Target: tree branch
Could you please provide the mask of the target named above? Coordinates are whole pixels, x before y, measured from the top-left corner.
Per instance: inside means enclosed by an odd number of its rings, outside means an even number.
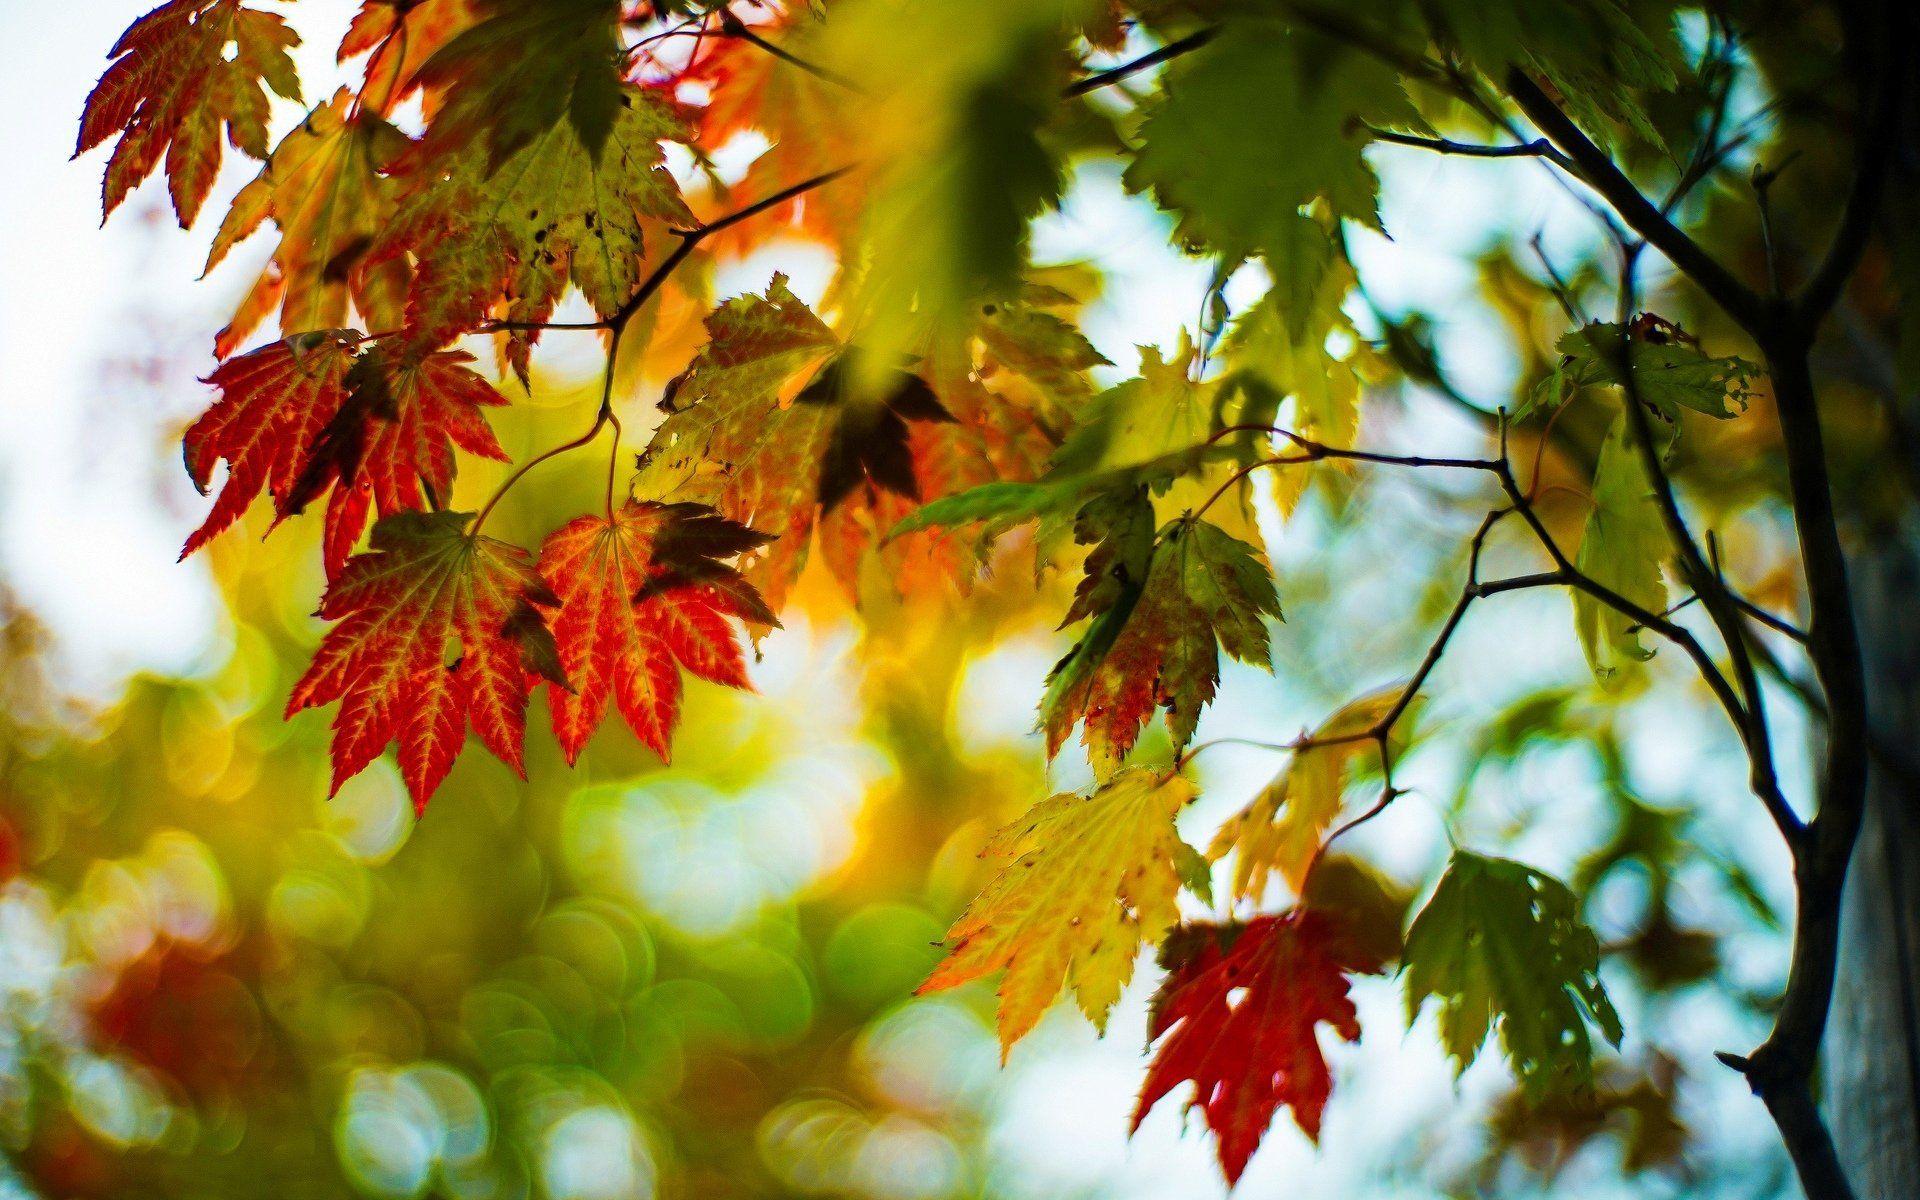
[[[1508,74],[1507,89],[1523,112],[1578,167],[1579,178],[1604,199],[1627,225],[1667,257],[1748,332],[1757,336],[1768,325],[1768,310],[1760,296],[1734,276],[1694,240],[1672,223],[1615,164],[1525,73],[1515,69]]]
[[[1080,96],[1121,81],[1137,73],[1200,48],[1212,40],[1219,31],[1214,27],[1205,27],[1127,62],[1085,77],[1066,86],[1062,91],[1063,97],[1070,98]]]

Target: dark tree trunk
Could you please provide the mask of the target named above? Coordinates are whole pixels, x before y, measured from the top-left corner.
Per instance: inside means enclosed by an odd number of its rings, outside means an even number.
[[[1864,826],[1853,856],[1844,909],[1839,976],[1825,1062],[1829,1112],[1838,1150],[1861,1200],[1909,1200],[1920,1195],[1920,954],[1920,791],[1910,770],[1879,761],[1873,767]],[[1867,540],[1853,558],[1855,597],[1865,649],[1872,725],[1884,752],[1911,760],[1920,734],[1920,520],[1909,514],[1903,528],[1885,529]]]

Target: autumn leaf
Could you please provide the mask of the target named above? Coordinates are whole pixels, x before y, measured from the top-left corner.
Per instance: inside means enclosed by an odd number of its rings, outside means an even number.
[[[239,192],[213,243],[206,266],[209,272],[238,244],[271,218],[281,231],[276,251],[229,325],[216,336],[215,355],[227,358],[276,306],[280,306],[280,329],[288,335],[347,325],[350,300],[369,330],[397,327],[408,280],[397,262],[368,263],[368,250],[393,217],[397,187],[383,175],[410,143],[403,134],[376,115],[365,111],[355,114],[352,94],[343,89],[281,140],[259,176]]]
[[[1162,528],[1143,582],[1135,588],[1113,588],[1111,607],[1094,614],[1083,637],[1053,669],[1040,711],[1050,753],[1056,752],[1076,724],[1084,724],[1083,739],[1098,773],[1112,770],[1127,755],[1156,708],[1164,709],[1175,748],[1184,747],[1194,733],[1200,709],[1212,700],[1219,678],[1219,652],[1264,667],[1268,665],[1268,638],[1264,621],[1282,614],[1261,552],[1206,521],[1181,518]]]
[[[1280,1107],[1290,1108],[1300,1129],[1317,1142],[1332,1080],[1317,1031],[1324,1024],[1349,1042],[1360,1037],[1358,1014],[1349,996],[1349,975],[1380,972],[1384,964],[1343,932],[1336,915],[1298,908],[1278,916],[1261,916],[1243,925],[1185,927],[1168,939],[1161,958],[1169,973],[1153,1002],[1148,1038],[1159,1043],[1131,1122],[1135,1131],[1155,1104],[1190,1079],[1196,1088],[1188,1106],[1200,1108],[1218,1140],[1218,1157],[1229,1184],[1237,1182]]]
[[[1598,977],[1599,945],[1592,931],[1579,920],[1576,899],[1563,883],[1522,863],[1456,851],[1435,891],[1408,931],[1403,958],[1409,1021],[1429,995],[1439,998],[1440,1037],[1461,1071],[1474,1060],[1490,1032],[1497,1027],[1504,1051],[1524,1086],[1535,1095],[1592,1083],[1592,1027],[1617,1046],[1622,1033],[1620,1021]]]
[[[980,305],[1016,294],[1027,253],[1030,221],[1059,200],[1065,182],[1061,150],[1043,136],[1065,82],[1077,0],[926,0],[905,7],[882,0],[853,0],[838,7],[808,48],[854,87],[842,100],[841,125],[859,136],[855,154],[864,193],[853,249],[846,256],[846,311],[872,356],[853,363],[862,387],[875,386],[893,354],[914,351],[924,339],[970,327]],[[901,61],[917,64],[911,73],[899,70]],[[874,54],[875,45],[888,45],[890,54]]]
[[[1117,774],[1089,796],[1062,794],[1049,798],[995,835],[981,854],[1014,857],[948,931],[949,954],[918,989],[921,994],[944,990],[1005,968],[999,993],[998,1028],[1003,1054],[1032,1028],[1063,986],[1071,989],[1082,1012],[1099,1027],[1131,976],[1139,946],[1158,942],[1178,919],[1175,896],[1200,859],[1178,836],[1173,819],[1196,793],[1184,777],[1134,767]]]
[[[730,621],[739,619],[770,627],[779,623],[749,583],[725,561],[764,545],[770,539],[703,506],[629,501],[610,517],[597,514],[580,517],[550,534],[542,548],[539,567],[560,602],[552,623],[561,665],[572,688],[550,681],[548,691],[554,733],[569,764],[573,764],[604,717],[610,697],[637,736],[664,759],[669,757],[671,732],[678,719],[681,669],[722,686],[749,689],[743,654]]]
[[[684,138],[686,128],[664,97],[652,90],[625,86],[615,98],[605,143],[595,151],[571,122],[556,122],[516,149],[495,169],[482,145],[435,120],[421,143],[397,167],[407,189],[391,224],[369,253],[372,264],[407,257],[415,269],[405,305],[408,329],[421,344],[436,346],[475,327],[499,304],[504,318],[521,323],[545,322],[572,283],[603,319],[617,314],[640,287],[647,230],[688,229],[696,224],[665,164],[661,141]],[[518,332],[510,359],[524,378],[535,331]]]
[[[267,158],[268,89],[288,99],[299,100],[299,86],[290,51],[300,40],[278,15],[242,7],[236,0],[173,0],[135,21],[108,54],[114,60],[89,96],[82,119],[76,156],[118,135],[104,175],[103,212],[109,215],[164,158],[171,199],[182,228],[190,226],[214,181],[222,161],[222,126],[233,146],[256,158]]]
[[[336,574],[363,533],[370,509],[384,516],[430,507],[449,498],[456,474],[455,447],[480,457],[503,462],[508,459],[483,415],[483,409],[508,403],[492,385],[468,366],[473,357],[457,350],[425,354],[404,348],[394,353],[372,343],[344,376],[345,398],[312,445],[299,474],[280,502],[281,516],[297,514],[321,494],[332,489],[325,522],[324,558],[329,578]]]
[[[363,54],[369,56],[363,72],[365,101],[373,111],[386,115],[420,88],[419,69],[451,40],[476,22],[476,0],[365,0],[342,39],[336,59],[343,64]]]
[[[483,148],[487,174],[497,173],[519,152],[541,142],[579,145],[596,163],[611,138],[622,107],[630,103],[620,68],[624,56],[618,33],[622,10],[618,0],[487,0],[485,18],[458,33],[420,68],[419,81],[448,97],[431,124],[430,141]],[[570,136],[557,143],[548,140],[562,124]]]
[[[1592,486],[1592,503],[1575,564],[1583,574],[1648,611],[1658,613],[1666,607],[1667,590],[1660,570],[1671,546],[1627,416],[1617,416],[1597,458]],[[1596,680],[1609,691],[1625,681],[1624,669],[1653,655],[1641,642],[1639,622],[1583,591],[1573,592],[1576,630]]]
[[[332,330],[298,334],[221,364],[205,381],[220,390],[220,399],[189,427],[183,438],[187,472],[203,494],[209,488],[215,466],[224,459],[228,467],[226,479],[208,517],[188,539],[180,554],[183,559],[237,520],[263,488],[273,497],[277,512],[283,513],[312,447],[346,401],[345,379],[355,364],[359,337],[348,331]]]
[[[1023,339],[987,313],[983,325],[1000,331],[1000,342],[968,339],[966,369],[907,359],[881,377],[884,387],[870,392],[859,383],[864,348],[844,341],[789,290],[784,276],[775,275],[764,296],[742,296],[724,303],[708,318],[709,343],[666,392],[667,417],[654,436],[639,485],[643,494],[708,503],[732,519],[776,535],[779,540],[749,564],[746,573],[777,611],[806,561],[816,532],[827,563],[851,592],[866,554],[879,548],[891,575],[921,585],[964,578],[973,560],[952,542],[882,543],[929,496],[991,479],[1033,476],[1058,439],[1037,408],[1042,402],[1070,406],[1069,379],[1096,353],[1080,339]]]
[[[1265,895],[1271,876],[1277,872],[1298,896],[1327,832],[1339,814],[1351,766],[1357,757],[1376,752],[1377,743],[1369,734],[1399,702],[1402,689],[1396,687],[1365,695],[1343,706],[1307,736],[1278,775],[1264,787],[1246,807],[1222,825],[1209,847],[1208,856],[1216,861],[1234,852],[1233,899],[1257,902]]]
[[[545,611],[558,604],[525,550],[466,530],[471,513],[434,512],[393,515],[376,524],[370,551],[354,557],[328,588],[318,615],[335,622],[288,700],[287,714],[339,700],[334,721],[332,791],[369,764],[389,742],[397,742],[400,771],[418,812],[423,809],[461,751],[469,726],[492,753],[520,772],[526,705],[534,675],[560,685],[565,683]]]

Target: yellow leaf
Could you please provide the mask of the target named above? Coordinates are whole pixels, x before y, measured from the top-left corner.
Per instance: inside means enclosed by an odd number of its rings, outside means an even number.
[[[1209,847],[1208,858],[1218,860],[1231,851],[1237,852],[1231,894],[1234,900],[1260,900],[1276,870],[1298,895],[1325,834],[1338,815],[1350,764],[1360,754],[1372,752],[1377,743],[1364,735],[1386,717],[1401,694],[1397,687],[1364,695],[1340,708],[1310,735],[1309,743],[1349,738],[1298,750],[1283,770],[1240,812],[1223,824]]]
[[[212,246],[206,269],[214,268],[232,248],[272,218],[282,237],[269,263],[231,323],[217,336],[216,353],[230,355],[278,304],[282,333],[291,334],[345,326],[350,301],[370,330],[397,326],[405,278],[397,263],[369,264],[366,253],[395,210],[396,184],[381,174],[407,146],[405,135],[373,113],[352,114],[352,94],[343,88],[282,140],[258,177],[237,194]]]
[[[1175,899],[1182,883],[1181,864],[1194,856],[1175,831],[1174,817],[1196,794],[1189,779],[1144,768],[1121,770],[1091,795],[1059,794],[1042,802],[992,838],[982,853],[1017,856],[976,898],[947,934],[951,952],[920,987],[920,994],[950,988],[1004,968],[1007,972],[999,990],[998,1028],[1003,1054],[1033,1027],[1064,985],[1071,988],[1082,1011],[1100,1028],[1131,975],[1142,943],[1157,943],[1178,920]]]

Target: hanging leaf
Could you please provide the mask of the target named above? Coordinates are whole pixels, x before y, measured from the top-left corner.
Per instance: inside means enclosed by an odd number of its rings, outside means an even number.
[[[999,992],[998,1029],[1003,1053],[1030,1031],[1064,985],[1072,991],[1082,1012],[1099,1027],[1131,976],[1140,945],[1157,943],[1179,917],[1174,902],[1182,882],[1182,866],[1197,862],[1199,856],[1177,836],[1173,819],[1196,793],[1191,783],[1182,777],[1135,767],[1117,774],[1089,796],[1061,793],[1035,806],[1024,818],[998,832],[981,853],[1013,858],[948,931],[949,954],[920,987],[920,994],[944,990],[1005,968]]]
[[[1295,909],[1279,916],[1259,917],[1243,925],[1192,925],[1169,937],[1161,957],[1168,974],[1152,1004],[1148,1040],[1159,1044],[1132,1119],[1135,1131],[1155,1104],[1189,1079],[1196,1088],[1188,1107],[1199,1108],[1218,1139],[1218,1159],[1230,1185],[1236,1184],[1279,1109],[1290,1108],[1300,1129],[1316,1142],[1333,1081],[1318,1036],[1323,1024],[1349,1042],[1360,1038],[1358,1014],[1349,996],[1349,975],[1378,973],[1385,965],[1343,932],[1338,917],[1309,909]]]
[[[370,763],[389,742],[397,742],[400,772],[419,813],[450,770],[470,726],[492,753],[520,772],[527,698],[534,676],[565,686],[546,611],[559,604],[523,549],[466,531],[471,513],[407,513],[383,519],[375,528],[370,551],[352,558],[324,596],[318,615],[339,623],[329,631],[289,699],[287,715],[335,701],[332,792]]]
[[[220,399],[189,427],[184,436],[184,457],[189,476],[204,495],[220,460],[227,462],[227,477],[209,515],[180,551],[183,559],[237,520],[263,488],[273,497],[277,513],[284,515],[311,448],[346,401],[345,381],[356,360],[358,337],[349,331],[331,330],[298,334],[221,364],[205,381],[220,390]]]
[[[344,88],[279,142],[260,175],[239,192],[213,243],[206,267],[209,272],[270,217],[281,231],[276,251],[234,318],[216,337],[215,355],[227,358],[278,305],[281,330],[289,335],[347,325],[350,299],[368,330],[397,328],[407,279],[394,263],[370,264],[366,259],[372,244],[393,217],[396,186],[382,175],[410,144],[399,131],[371,112],[352,114],[353,98]]]
[[[1578,918],[1576,899],[1562,882],[1521,863],[1456,851],[1435,891],[1408,931],[1404,952],[1407,1007],[1410,1021],[1428,996],[1438,997],[1441,1039],[1461,1071],[1474,1060],[1490,1032],[1497,1028],[1505,1054],[1522,1083],[1534,1094],[1591,1086],[1593,1053],[1590,1027],[1617,1046],[1622,1034],[1620,1021],[1598,977],[1599,945],[1593,933]]]
[[[75,156],[119,136],[106,167],[102,214],[109,215],[164,158],[172,204],[183,229],[191,225],[214,182],[222,160],[222,126],[230,143],[253,158],[267,158],[268,89],[290,100],[299,100],[299,83],[289,51],[300,41],[279,15],[242,7],[236,0],[173,0],[135,21],[108,54],[114,60],[88,97]]]
[[[1271,876],[1277,872],[1298,896],[1325,836],[1339,815],[1352,764],[1361,756],[1377,754],[1377,742],[1367,734],[1388,716],[1403,691],[1397,687],[1365,695],[1343,706],[1307,737],[1308,746],[1294,752],[1287,765],[1247,806],[1223,825],[1208,849],[1209,858],[1217,860],[1231,852],[1236,855],[1232,889],[1234,900],[1258,902],[1265,896]],[[1405,745],[1404,735],[1392,739],[1397,750]]]
[[[1667,605],[1667,590],[1660,570],[1671,546],[1629,422],[1624,414],[1616,418],[1597,459],[1592,486],[1592,505],[1574,565],[1585,575],[1650,612],[1661,613]],[[1572,594],[1576,629],[1594,675],[1603,688],[1616,689],[1625,682],[1624,669],[1653,655],[1642,643],[1637,621],[1587,593],[1577,590]]]
[[[1084,635],[1052,671],[1040,711],[1050,753],[1056,752],[1075,725],[1084,723],[1083,739],[1098,773],[1111,772],[1125,757],[1157,707],[1164,710],[1176,750],[1191,740],[1201,710],[1212,698],[1219,679],[1219,651],[1264,668],[1268,665],[1268,638],[1264,620],[1282,616],[1277,597],[1261,552],[1206,521],[1182,518],[1162,528],[1143,582],[1134,588],[1123,581],[1095,596],[1090,593],[1077,600],[1076,613],[1105,601],[1110,607],[1094,613]]]
[[[1596,321],[1562,335],[1555,347],[1562,357],[1555,370],[1542,380],[1528,407],[1561,405],[1581,388],[1606,385],[1624,388],[1628,378],[1620,370],[1624,353],[1637,399],[1672,424],[1684,409],[1727,420],[1746,408],[1764,374],[1760,366],[1735,356],[1708,356],[1694,339],[1668,321],[1645,313],[1630,326]]]
[[[457,350],[427,354],[405,349],[393,354],[376,342],[365,348],[344,379],[346,397],[313,444],[301,472],[280,503],[281,515],[294,515],[331,488],[325,524],[324,559],[329,578],[338,572],[364,531],[370,509],[384,516],[430,507],[450,498],[456,473],[455,447],[491,461],[508,461],[483,414],[484,408],[506,405],[506,399],[468,365],[473,357]]]
[[[627,502],[611,518],[596,514],[580,517],[550,534],[542,548],[539,567],[560,602],[552,623],[565,682],[549,681],[548,694],[555,736],[569,764],[575,762],[604,717],[610,698],[638,737],[664,759],[669,757],[671,732],[678,719],[682,670],[723,686],[750,689],[744,657],[730,621],[743,620],[770,627],[779,623],[755,590],[727,560],[765,545],[770,539],[701,505]]]

